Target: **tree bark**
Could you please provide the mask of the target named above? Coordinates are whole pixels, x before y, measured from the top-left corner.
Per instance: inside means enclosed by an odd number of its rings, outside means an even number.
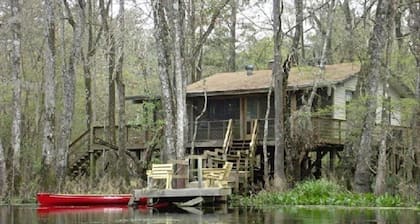
[[[129,182],[129,176],[128,163],[126,153],[126,148],[127,130],[126,126],[125,103],[125,86],[123,76],[124,49],[124,36],[125,27],[124,18],[125,14],[124,5],[125,0],[119,0],[118,30],[117,43],[117,48],[118,58],[116,68],[116,80],[118,92],[118,103],[119,101],[118,112],[119,119],[118,126],[118,153],[119,155],[118,164],[116,167],[121,175],[128,184]]]
[[[2,143],[1,138],[0,140],[0,200],[4,198],[8,189],[6,188],[8,187],[7,180],[6,164],[5,157],[4,149]]]
[[[196,17],[197,19],[196,10],[196,5],[197,1],[191,0],[189,0],[189,13],[188,17],[189,23],[189,35],[190,39],[188,51],[190,55],[191,54],[194,46],[196,45],[196,32],[197,24]],[[186,71],[191,74],[187,77],[187,82],[190,83],[197,81],[197,59],[195,58],[190,58],[189,63],[189,67],[190,71]],[[200,28],[201,30],[201,25]]]
[[[388,138],[391,133],[391,116],[390,118],[391,110],[391,104],[389,96],[389,79],[391,74],[385,70],[382,76],[383,83],[382,104],[381,124],[382,134],[380,137],[379,150],[374,192],[376,195],[380,195],[385,194],[386,190],[387,164],[387,156]],[[398,6],[398,0],[394,0],[390,3],[389,10],[389,15],[390,19],[388,20],[387,29],[386,31],[388,32],[387,37],[385,62],[384,63],[387,68],[390,64],[390,60],[392,51],[393,34],[395,22],[395,17],[396,10]]]
[[[86,123],[86,127],[89,131],[88,136],[89,142],[87,150],[89,151],[90,147],[93,142],[92,136],[93,134],[93,128],[94,116],[92,102],[92,69],[91,71],[92,63],[92,59],[96,53],[97,43],[102,33],[103,28],[101,27],[99,31],[95,40],[94,41],[93,26],[94,22],[92,0],[87,0],[87,23],[81,25],[87,26],[88,33],[87,42],[87,49],[85,53],[82,47],[81,53],[82,51],[83,69],[84,73],[85,95]]]
[[[108,101],[107,116],[108,120],[107,137],[108,142],[115,145],[116,141],[115,130],[115,80],[114,73],[116,61],[115,57],[115,37],[110,29],[108,20],[109,18],[109,11],[112,0],[108,0],[108,2],[104,2],[104,0],[99,0],[99,5],[103,29],[106,36],[106,44],[108,48],[106,49],[106,53],[108,61]]]
[[[387,162],[387,141],[389,133],[390,124],[389,117],[389,112],[390,108],[389,102],[385,99],[383,103],[386,104],[383,106],[382,113],[382,121],[381,125],[382,133],[380,138],[379,151],[377,167],[377,172],[375,182],[375,187],[374,191],[375,195],[381,195],[385,193],[386,191],[386,184]],[[384,98],[387,94],[385,92],[388,92],[384,89]],[[385,86],[384,84],[384,88],[387,88]]]
[[[54,185],[55,178],[52,165],[53,161],[53,156],[55,145],[55,109],[56,79],[55,62],[56,58],[55,39],[55,18],[53,1],[49,0],[44,0],[45,22],[45,29],[44,34],[46,38],[46,42],[44,54],[45,59],[44,76],[44,104],[45,112],[43,134],[41,169],[41,190],[45,191],[49,191]]]
[[[267,95],[267,107],[264,120],[264,124],[263,143],[263,151],[264,171],[264,177],[263,175],[264,182],[264,186],[267,188],[269,185],[269,169],[270,171],[269,163],[268,152],[267,148],[268,134],[269,130],[268,129],[269,123],[268,119],[270,114],[271,106],[271,98],[273,87],[273,83],[272,83],[269,88],[269,91]]]
[[[69,23],[73,29],[73,36],[71,52],[66,63],[66,68],[63,73],[63,112],[61,120],[61,129],[60,144],[58,144],[57,161],[57,168],[58,190],[61,190],[65,180],[68,160],[68,154],[71,134],[74,111],[75,104],[76,64],[76,60],[80,57],[82,38],[84,33],[85,13],[85,0],[79,0],[76,8],[78,17],[78,21],[74,20],[69,4],[67,0],[63,0],[66,14]]]
[[[236,33],[237,13],[237,0],[232,0],[230,1],[231,9],[230,22],[229,27],[230,31],[229,48],[228,70],[228,71],[233,72],[236,70],[236,45],[235,47],[236,41]]]
[[[346,61],[353,62],[354,60],[354,45],[353,47],[354,25],[353,16],[350,8],[349,1],[350,0],[344,0],[342,4],[342,9],[344,13],[345,17],[345,29],[347,33],[346,37],[345,38],[345,50],[346,52],[344,60]]]
[[[298,64],[299,64],[299,61],[303,63],[305,56],[303,30],[303,20],[304,22],[303,15],[303,0],[294,0],[295,10],[295,21],[296,19],[295,31],[292,42],[292,51],[293,51]],[[300,57],[298,56],[299,54],[299,43],[301,43],[300,48]]]
[[[11,27],[12,39],[11,62],[12,62],[11,71],[13,86],[13,117],[11,135],[11,142],[13,150],[12,169],[12,191],[16,191],[19,187],[20,183],[20,171],[21,137],[21,125],[22,121],[21,104],[21,85],[22,73],[21,50],[21,25],[22,19],[21,12],[21,8],[19,0],[11,0],[10,3],[12,20]]]
[[[174,27],[174,36],[175,40],[173,41],[174,45],[175,84],[176,98],[176,147],[177,159],[183,159],[185,152],[185,140],[187,127],[186,110],[186,80],[184,74],[185,74],[183,48],[182,40],[184,39],[184,22],[181,11],[183,10],[182,6],[179,0],[173,0],[173,5],[174,15],[173,19]]]
[[[370,192],[371,176],[370,165],[371,167],[373,133],[376,121],[377,97],[378,85],[382,68],[383,58],[384,51],[388,35],[387,26],[389,19],[390,7],[394,0],[379,0],[376,11],[375,23],[372,35],[369,41],[368,52],[369,58],[367,62],[361,66],[361,75],[365,77],[366,82],[363,97],[365,97],[365,107],[367,108],[367,112],[362,116],[363,126],[360,141],[356,147],[357,153],[356,168],[354,178],[355,182],[354,189],[357,192],[363,193]]]
[[[164,150],[161,151],[161,156],[163,161],[176,158],[175,144],[174,105],[174,101],[172,93],[172,87],[168,68],[170,67],[169,48],[169,35],[168,24],[165,17],[164,12],[164,6],[162,0],[154,0],[152,2],[154,22],[155,26],[154,29],[154,33],[157,46],[158,60],[158,70],[161,87],[162,95],[162,101],[164,113],[165,123],[165,139]]]
[[[282,0],[273,0],[273,14],[274,20],[273,27],[274,35],[273,33],[274,45],[274,59],[272,75],[273,76],[275,93],[274,91],[275,107],[275,122],[274,126],[275,130],[275,138],[274,173],[274,187],[275,187],[283,191],[286,187],[287,183],[285,172],[285,160],[284,156],[285,152],[285,141],[284,118],[284,112],[283,108],[285,99],[283,88],[284,88],[283,81],[284,72],[281,68],[281,53],[280,53],[282,41],[281,18],[281,13],[280,8],[282,4]]]

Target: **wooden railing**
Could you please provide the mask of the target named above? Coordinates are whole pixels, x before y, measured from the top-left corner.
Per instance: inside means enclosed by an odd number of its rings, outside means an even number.
[[[220,140],[224,140],[225,135],[228,128],[229,122],[229,120],[220,120],[216,121],[201,121],[197,122],[197,130],[196,141],[203,141]],[[232,120],[232,132],[233,138],[239,138],[240,130],[240,125],[239,120]],[[193,123],[190,124],[189,133],[189,141],[191,141],[193,135],[194,125]]]
[[[347,131],[346,121],[328,118],[312,118],[312,122],[314,131],[317,137],[319,143],[336,144],[344,144],[345,138]],[[199,121],[198,125],[196,141],[200,141],[223,140],[226,133],[228,129],[229,124],[229,120],[222,120],[218,121]],[[252,131],[256,133],[256,139],[263,139],[264,129],[264,119],[258,119],[255,121],[262,125],[254,125],[252,126],[258,129]],[[241,133],[239,120],[232,120],[232,134],[235,139],[239,139]],[[274,140],[274,119],[268,119],[268,140],[270,141]]]
[[[97,139],[104,141],[108,139],[106,131],[107,127],[101,126],[94,126],[92,133],[92,144],[89,148],[90,140],[89,136],[90,130],[87,130],[75,139],[69,146],[69,155],[68,160],[70,164],[78,160],[80,156],[81,156],[87,152],[88,148],[92,149],[90,150],[101,148],[109,148],[106,144],[102,144]],[[145,148],[148,141],[153,137],[152,134],[147,131],[142,131],[139,125],[126,125],[127,133],[127,141],[126,145],[128,150],[139,149]],[[114,127],[117,131],[118,126]],[[118,143],[114,144],[117,145]]]
[[[83,153],[87,151],[89,144],[90,139],[89,138],[89,134],[90,130],[87,130],[84,132],[73,141],[69,146],[69,151],[68,158],[69,164],[71,164],[79,158]]]
[[[232,137],[233,130],[232,128],[233,124],[233,120],[231,118],[228,122],[227,130],[226,131],[224,140],[223,145],[223,149],[224,153],[227,153],[230,146],[231,146],[232,140],[233,135]]]

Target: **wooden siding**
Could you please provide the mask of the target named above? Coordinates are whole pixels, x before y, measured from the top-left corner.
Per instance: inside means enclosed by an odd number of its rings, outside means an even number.
[[[346,91],[354,92],[356,89],[357,81],[357,77],[352,77],[352,78],[343,83],[337,84],[334,90],[334,107],[333,118],[339,120],[347,120],[346,113]],[[392,109],[391,110],[391,124],[395,126],[402,126],[400,108],[398,107],[398,103],[400,100],[398,93],[391,87],[389,90],[389,95],[391,98]],[[376,124],[381,122],[382,109],[383,89],[383,82],[380,81],[377,94],[378,98],[378,106],[376,112]]]
[[[335,119],[342,120],[346,120],[346,91],[349,91],[354,92],[356,87],[357,82],[357,78],[356,77],[352,77],[352,78],[343,83],[338,84],[335,86],[334,93],[334,98],[333,103],[334,107],[333,118]]]

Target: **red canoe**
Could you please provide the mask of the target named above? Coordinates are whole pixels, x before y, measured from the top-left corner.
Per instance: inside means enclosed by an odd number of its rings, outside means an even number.
[[[132,195],[130,194],[116,194],[112,195],[90,194],[61,194],[41,193],[37,193],[37,199],[38,203],[43,206],[69,206],[98,205],[127,205]]]

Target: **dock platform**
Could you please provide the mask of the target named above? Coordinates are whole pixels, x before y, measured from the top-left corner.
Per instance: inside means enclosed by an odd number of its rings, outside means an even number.
[[[169,189],[140,189],[134,190],[132,201],[135,203],[140,201],[141,198],[147,198],[150,204],[156,201],[165,201],[179,203],[185,202],[199,197],[203,198],[206,202],[210,201],[214,202],[219,201],[226,201],[227,196],[231,195],[233,189],[229,188],[222,188],[213,187],[209,188],[191,188]]]

